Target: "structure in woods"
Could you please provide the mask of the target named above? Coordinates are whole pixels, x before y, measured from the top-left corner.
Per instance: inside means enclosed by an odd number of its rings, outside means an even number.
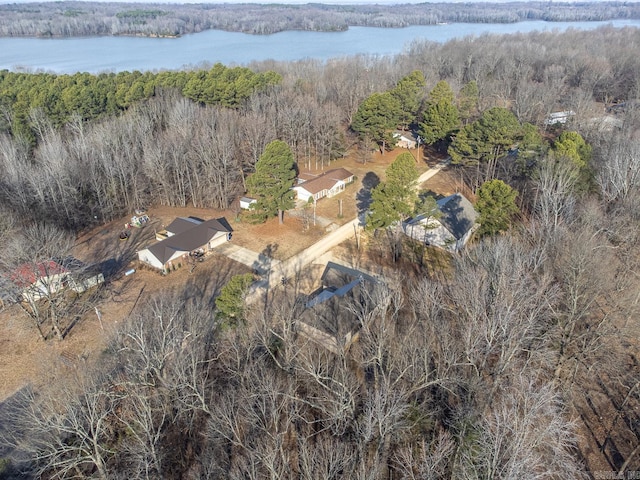
[[[321,278],[321,285],[305,299],[304,309],[297,323],[298,330],[302,335],[335,353],[347,350],[356,338],[361,322],[348,305],[361,305],[370,301],[373,297],[372,293],[375,288],[380,285],[380,281],[367,273],[332,262],[328,262]]]

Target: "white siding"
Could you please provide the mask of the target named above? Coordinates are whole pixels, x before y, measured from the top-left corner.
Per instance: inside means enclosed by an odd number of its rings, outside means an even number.
[[[242,198],[240,201],[240,208],[243,209],[250,209],[250,205],[257,202],[257,200],[255,199]]]
[[[138,256],[139,260],[158,269],[163,269],[163,265],[147,248],[142,250],[138,251]]]
[[[345,182],[341,181],[337,181],[335,185],[328,191],[326,195],[327,197],[331,197],[338,194],[343,191],[344,191],[345,187]]]
[[[424,223],[418,222],[411,224],[405,224],[404,227],[405,234],[417,241],[430,245],[442,248],[449,251],[454,252],[462,250],[471,237],[480,225],[476,223],[463,237],[457,240],[453,234],[448,230],[437,220],[431,220],[430,224],[435,226],[430,229],[424,229]]]
[[[46,298],[55,293],[65,288],[64,280],[67,278],[68,272],[58,274],[54,274],[47,277],[41,278],[31,285],[25,288],[22,293],[23,298],[28,301],[35,301],[42,298]]]
[[[456,246],[456,251],[462,250],[471,237],[480,226],[480,224],[476,223],[475,223],[467,232],[462,238],[457,241]]]
[[[300,200],[307,202],[313,195],[305,189],[301,187],[293,187],[297,194],[297,198]]]
[[[456,240],[454,236],[437,220],[431,220],[429,223],[435,227],[433,228],[426,229],[423,223],[418,222],[413,224],[405,224],[405,233],[412,238],[422,243],[450,250],[455,250]]]
[[[209,249],[212,249],[223,244],[227,242],[229,238],[229,234],[226,232],[221,232],[209,241]]]

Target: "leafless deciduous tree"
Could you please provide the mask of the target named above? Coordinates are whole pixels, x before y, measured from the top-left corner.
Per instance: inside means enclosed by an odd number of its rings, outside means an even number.
[[[22,401],[24,406],[16,423],[20,430],[16,432],[16,447],[20,450],[28,453],[32,462],[25,467],[32,469],[37,478],[61,479],[66,478],[110,478],[109,460],[115,453],[113,447],[114,422],[119,403],[116,395],[103,383],[104,377],[100,374],[86,372],[87,377],[78,377],[72,382],[53,382],[45,389],[36,393],[28,389]]]
[[[598,171],[597,180],[600,190],[605,198],[609,202],[614,202],[619,201],[624,204],[628,200],[630,196],[635,196],[640,188],[640,141],[622,137],[613,142],[606,150],[598,154],[600,163]]]
[[[448,296],[453,310],[458,318],[459,334],[463,342],[464,356],[475,372],[490,388],[484,392],[489,403],[502,385],[504,377],[525,369],[535,369],[532,365],[544,363],[545,347],[544,335],[549,325],[549,318],[557,299],[558,293],[551,277],[540,268],[539,252],[530,250],[518,241],[500,239],[493,242],[486,242],[480,246],[468,257],[461,258],[457,270],[457,281],[453,284]]]
[[[38,330],[41,338],[46,340],[52,330],[58,339],[62,340],[73,319],[70,317],[76,296],[66,289],[65,279],[68,272],[59,262],[68,255],[73,245],[73,239],[70,235],[54,226],[46,224],[35,224],[27,227],[19,234],[14,235],[7,244],[9,254],[3,262],[9,281],[14,282],[19,293],[20,299],[19,304]]]
[[[544,229],[552,237],[563,221],[570,221],[573,217],[576,202],[575,187],[579,174],[575,167],[569,162],[556,160],[550,158],[538,163],[534,178],[534,184],[536,188],[534,210]]]
[[[562,403],[550,385],[539,384],[534,378],[526,378],[515,376],[510,385],[506,386],[499,400],[490,406],[488,411],[478,423],[469,430],[464,432],[465,438],[461,442],[472,442],[459,450],[454,469],[455,478],[499,478],[504,479],[587,478],[583,468],[572,455],[575,444],[574,425],[565,419]]]
[[[555,376],[573,382],[576,370],[580,364],[586,368],[603,345],[602,339],[611,333],[612,324],[609,319],[609,315],[603,305],[613,281],[616,263],[611,248],[598,230],[577,222],[572,225],[571,233],[567,232],[564,238],[564,244],[558,245],[557,256],[553,259],[561,290],[561,300],[553,315],[557,321],[553,335],[558,346],[558,358]]]

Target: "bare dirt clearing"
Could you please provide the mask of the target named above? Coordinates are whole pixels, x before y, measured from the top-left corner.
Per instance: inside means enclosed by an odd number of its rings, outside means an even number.
[[[233,275],[250,271],[246,266],[214,254],[201,263],[195,263],[195,270],[185,266],[166,276],[147,269],[138,269],[134,274],[116,279],[103,286],[107,298],[97,307],[101,315],[101,322],[96,314],[90,314],[75,325],[63,341],[50,340],[46,342],[41,340],[34,326],[18,306],[14,305],[4,310],[0,316],[0,401],[11,395],[27,384],[38,385],[50,378],[53,371],[64,369],[74,369],[76,365],[98,359],[113,331],[138,307],[151,297],[168,293],[177,288],[184,288],[188,295],[198,296],[212,303],[219,290]]]

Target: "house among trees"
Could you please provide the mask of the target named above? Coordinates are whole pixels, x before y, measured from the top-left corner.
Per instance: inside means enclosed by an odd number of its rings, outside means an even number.
[[[439,218],[427,215],[419,215],[404,223],[403,227],[406,235],[427,245],[435,246],[453,252],[460,251],[479,227],[477,221],[479,216],[470,201],[459,193],[441,199],[436,202],[440,213]]]
[[[354,174],[343,168],[339,168],[330,170],[320,175],[308,174],[300,174],[298,178],[299,184],[293,187],[298,199],[307,202],[311,197],[316,201],[324,197],[331,197],[343,191],[347,184],[354,182]]]
[[[561,112],[556,112],[549,114],[545,121],[545,125],[549,126],[558,124],[562,125],[567,123],[571,117],[575,116],[575,111],[559,111]]]
[[[57,292],[66,288],[66,279],[69,273],[69,269],[52,260],[35,263],[25,263],[19,266],[10,273],[9,277],[19,291],[19,294],[24,300],[33,302],[42,298],[46,298]]]
[[[105,280],[103,270],[104,264],[94,263],[96,264],[88,264],[74,257],[70,256],[62,259],[54,259],[59,265],[68,270],[69,274],[64,283],[70,288],[77,293],[83,293],[91,288],[103,283]]]
[[[393,135],[396,147],[400,148],[415,149],[418,143],[418,139],[411,131],[400,132],[402,131],[396,131]]]
[[[297,324],[298,330],[302,335],[335,353],[347,349],[355,339],[360,325],[359,318],[346,306],[350,303],[354,305],[369,301],[372,291],[380,282],[369,274],[329,261],[321,277],[321,286],[307,297],[304,309]]]
[[[220,245],[231,239],[232,229],[224,217],[205,221],[192,217],[187,218],[179,217],[170,224],[163,233],[164,238],[150,247],[137,252],[139,260],[152,267],[164,272],[171,268],[174,262],[181,259],[186,262],[190,254],[205,254]]]
[[[100,264],[88,265],[72,256],[62,259],[57,258],[37,263],[25,263],[19,266],[0,282],[0,297],[3,302],[23,300],[33,302],[44,298],[48,298],[61,291],[68,288],[78,293],[82,293],[91,288],[105,282]]]

